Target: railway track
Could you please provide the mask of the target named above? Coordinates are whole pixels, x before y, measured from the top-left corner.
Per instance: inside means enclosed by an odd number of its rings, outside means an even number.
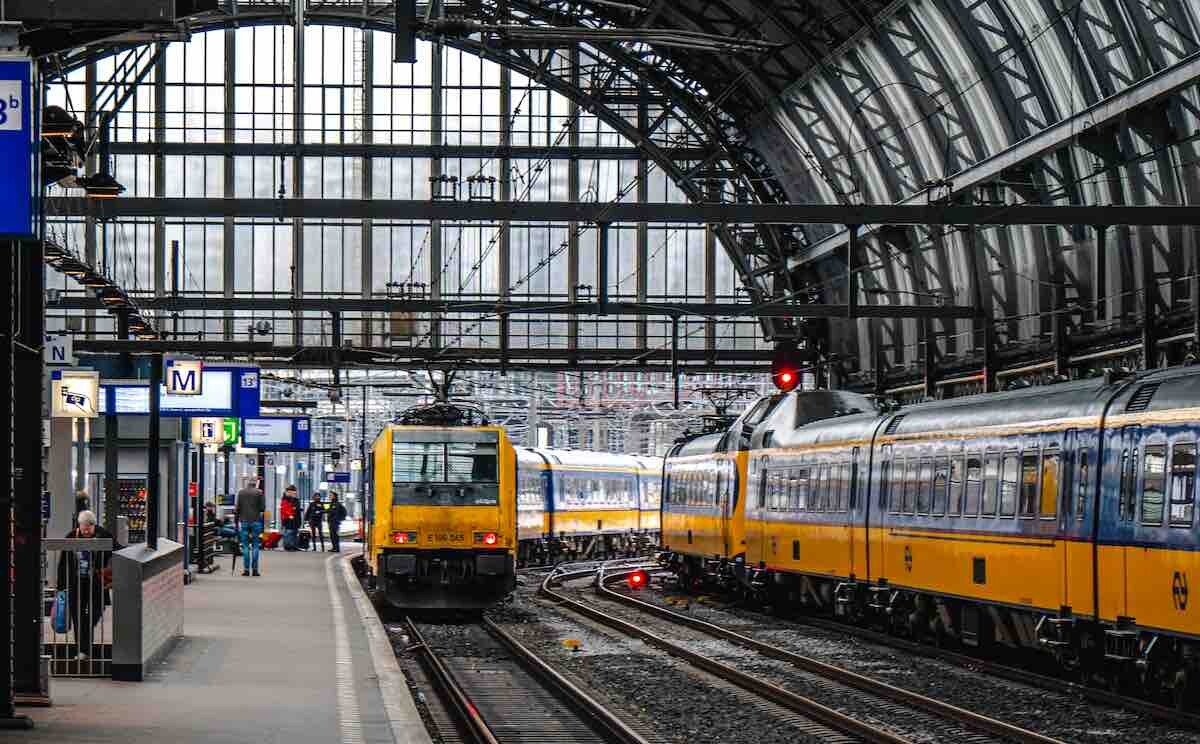
[[[860,626],[817,617],[801,615],[791,619],[800,624],[840,633],[907,652],[945,661],[966,668],[982,671],[999,678],[1053,692],[1077,696],[1091,702],[1142,714],[1157,721],[1174,726],[1200,731],[1200,715],[1142,699],[1012,666],[984,658],[921,643]]]
[[[774,647],[708,623],[675,613],[608,590],[606,582],[623,578],[635,569],[626,567],[614,573],[600,572],[596,590],[606,599],[625,604],[645,613],[666,620],[678,628],[687,628],[750,649],[765,659],[781,660],[794,669],[791,679],[799,681],[807,694],[802,695],[687,647],[688,639],[674,640],[666,636],[677,635],[673,630],[653,632],[642,623],[635,624],[591,604],[573,599],[555,588],[559,583],[588,576],[588,571],[554,574],[544,580],[541,593],[564,607],[632,637],[639,638],[664,651],[740,687],[832,729],[855,741],[895,744],[909,740],[894,732],[899,727],[919,732],[922,737],[934,736],[939,740],[982,743],[991,742],[1015,742],[1021,744],[1052,744],[1058,740],[1033,732]],[[850,716],[842,710],[852,710],[861,716]]]
[[[408,617],[403,623],[420,657],[422,669],[441,700],[426,701],[430,718],[443,744],[614,744],[655,744],[591,698],[491,620],[484,618],[481,622],[455,626],[420,624]]]

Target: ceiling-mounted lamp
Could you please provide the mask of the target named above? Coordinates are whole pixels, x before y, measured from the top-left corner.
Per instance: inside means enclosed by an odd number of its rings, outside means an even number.
[[[85,189],[86,197],[97,199],[108,199],[115,198],[126,189],[108,173],[98,173],[93,175],[76,179],[76,184]]]
[[[116,287],[101,290],[97,293],[100,300],[105,306],[110,308],[123,307],[130,307],[131,303],[127,295]]]
[[[71,137],[83,129],[82,123],[63,108],[52,104],[43,110],[42,121],[42,137]]]
[[[112,286],[111,282],[104,278],[94,274],[85,275],[78,280],[83,286],[89,289],[98,290],[105,289]]]

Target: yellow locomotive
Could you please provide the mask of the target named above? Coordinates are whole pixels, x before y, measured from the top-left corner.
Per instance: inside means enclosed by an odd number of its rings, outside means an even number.
[[[424,425],[393,424],[385,427],[373,444],[373,519],[369,537],[368,560],[383,599],[390,605],[404,609],[438,609],[484,607],[507,595],[514,588],[517,535],[515,493],[516,453],[504,429],[498,426]]]
[[[627,554],[642,547],[658,536],[662,460],[606,453],[516,448],[502,427],[492,425],[472,409],[444,404],[411,410],[380,433],[372,448],[373,504],[367,561],[380,599],[396,609],[479,609],[495,603],[515,589],[517,564]]]

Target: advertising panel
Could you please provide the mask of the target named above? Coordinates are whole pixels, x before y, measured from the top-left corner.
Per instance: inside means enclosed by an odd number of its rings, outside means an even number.
[[[52,373],[51,386],[51,416],[57,418],[93,418],[98,417],[99,373],[91,370],[63,370]]]

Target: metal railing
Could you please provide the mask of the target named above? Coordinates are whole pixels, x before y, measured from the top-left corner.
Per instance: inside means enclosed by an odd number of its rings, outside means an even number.
[[[44,590],[43,653],[49,658],[51,676],[94,677],[107,677],[111,675],[112,649],[112,617],[111,566],[113,542],[110,538],[49,538],[44,540],[48,570]],[[66,621],[65,627],[55,628],[56,603],[59,592],[64,592]]]

